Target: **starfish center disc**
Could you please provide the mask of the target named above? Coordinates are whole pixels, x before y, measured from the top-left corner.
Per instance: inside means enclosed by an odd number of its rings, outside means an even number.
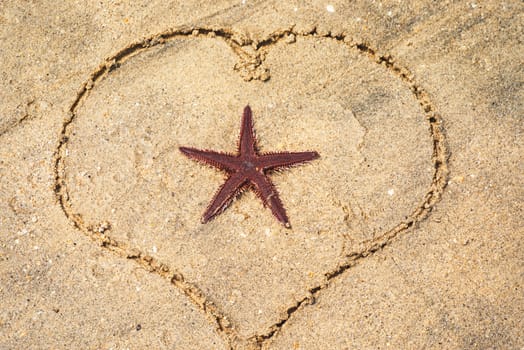
[[[255,169],[255,166],[252,162],[248,161],[243,161],[242,164],[242,169],[245,170],[251,170]]]

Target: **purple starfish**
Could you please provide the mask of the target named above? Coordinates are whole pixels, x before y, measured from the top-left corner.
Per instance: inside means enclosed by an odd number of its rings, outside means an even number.
[[[252,188],[256,194],[262,201],[264,205],[269,207],[276,218],[287,228],[291,227],[285,210],[275,187],[267,175],[267,171],[288,167],[315,159],[320,155],[316,152],[289,152],[257,153],[256,140],[253,128],[252,112],[250,106],[245,106],[243,115],[237,155],[220,152],[184,147],[180,147],[181,152],[190,158],[215,167],[228,173],[228,177],[224,184],[218,190],[202,217],[202,223],[206,223],[226,208],[235,197],[247,187]]]

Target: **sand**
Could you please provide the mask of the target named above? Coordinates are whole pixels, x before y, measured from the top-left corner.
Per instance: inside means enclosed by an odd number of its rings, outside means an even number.
[[[137,349],[145,347],[187,349],[375,349],[379,348],[514,349],[524,348],[524,263],[522,206],[524,175],[522,160],[523,104],[522,36],[524,9],[520,2],[470,2],[360,3],[217,1],[204,6],[195,2],[71,3],[42,2],[31,5],[8,0],[0,4],[1,76],[0,99],[0,349]],[[236,152],[242,109],[248,104],[252,107],[260,152],[317,150],[321,157],[309,163],[270,174],[290,218],[292,229],[283,227],[252,191],[246,191],[213,221],[202,225],[200,218],[226,174],[187,159],[177,148],[181,146]]]

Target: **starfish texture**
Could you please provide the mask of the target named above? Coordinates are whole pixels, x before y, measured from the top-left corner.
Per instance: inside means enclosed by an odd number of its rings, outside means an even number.
[[[188,147],[180,147],[180,151],[188,157],[226,172],[228,176],[225,182],[219,189],[203,215],[202,222],[206,223],[224,210],[239,193],[246,188],[251,188],[262,201],[264,205],[270,208],[274,216],[286,227],[290,227],[288,217],[275,187],[267,175],[269,171],[288,167],[318,158],[319,154],[313,151],[307,152],[283,152],[261,153],[257,152],[256,139],[253,128],[252,112],[250,107],[246,106],[243,113],[240,136],[238,144],[238,155],[207,150],[200,150]]]

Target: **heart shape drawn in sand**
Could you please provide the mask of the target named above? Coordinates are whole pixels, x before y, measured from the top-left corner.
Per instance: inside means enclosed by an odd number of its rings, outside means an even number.
[[[191,28],[167,31],[124,48],[97,68],[80,90],[65,121],[56,152],[56,195],[65,213],[77,228],[104,247],[170,280],[206,313],[231,346],[258,345],[276,333],[295,311],[312,302],[331,280],[426,217],[446,186],[446,153],[440,118],[426,93],[408,71],[388,56],[384,56],[342,34],[321,36],[314,32],[280,31],[257,43],[227,29]],[[200,216],[225,175],[187,159],[177,150],[180,145],[235,152],[242,110],[247,103],[252,107],[260,151],[286,151],[317,150],[322,157],[314,162],[272,176],[294,227],[290,230],[281,226],[250,191],[245,193],[222,214],[208,224],[200,224]]]

